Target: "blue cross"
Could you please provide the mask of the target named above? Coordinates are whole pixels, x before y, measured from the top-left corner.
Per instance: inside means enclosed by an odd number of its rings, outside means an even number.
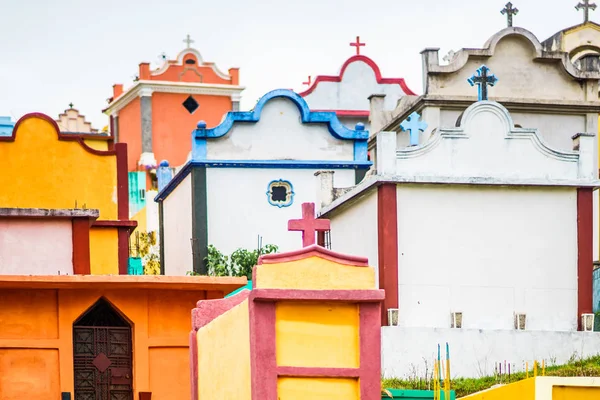
[[[487,85],[494,86],[498,79],[494,74],[490,74],[490,70],[486,65],[482,65],[471,78],[467,79],[467,80],[471,86],[478,85],[478,101],[488,100],[488,90]]]
[[[429,125],[423,121],[418,121],[421,117],[419,113],[413,112],[400,125],[403,131],[409,131],[410,137],[410,146],[417,146],[419,143],[419,136],[420,131],[425,131]]]

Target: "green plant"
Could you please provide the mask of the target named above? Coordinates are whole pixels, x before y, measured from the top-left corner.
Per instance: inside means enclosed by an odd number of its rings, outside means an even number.
[[[144,275],[160,275],[160,265],[159,246],[157,245],[156,232],[152,231],[147,233],[143,232],[139,234],[139,254],[142,258],[143,268]]]
[[[214,245],[208,245],[208,254],[205,259],[208,269],[209,276],[230,276],[245,277],[251,280],[253,267],[257,264],[258,259],[261,255],[274,253],[278,251],[278,246],[268,244],[259,249],[254,250],[240,249],[235,250],[230,256],[223,255]],[[197,275],[191,271],[187,271],[191,275]]]

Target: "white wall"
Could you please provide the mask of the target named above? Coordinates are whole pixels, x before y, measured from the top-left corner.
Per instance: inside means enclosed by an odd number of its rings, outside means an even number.
[[[339,253],[363,257],[367,257],[370,265],[374,267],[376,274],[376,282],[378,282],[378,220],[377,197],[377,189],[370,191],[370,192],[356,203],[340,212],[330,217],[331,221],[331,249]]]
[[[73,274],[72,220],[68,220],[0,219],[0,274],[5,275],[62,275]]]
[[[311,109],[318,110],[361,110],[368,111],[370,108],[368,97],[374,94],[386,94],[384,106],[384,110],[391,110],[395,109],[398,99],[406,94],[398,84],[381,84],[377,83],[375,73],[371,67],[363,61],[355,61],[348,65],[340,82],[320,82],[313,92],[304,97]]]
[[[514,329],[514,312],[527,313],[527,328],[533,330],[575,330],[577,310],[577,213],[575,189],[528,188],[407,185],[399,185],[397,191],[398,199],[399,289],[400,323],[406,327],[449,327],[451,311],[463,311],[463,328],[484,329]]]
[[[494,374],[494,362],[511,363],[511,372],[524,370],[524,363],[528,362],[531,371],[534,360],[540,361],[545,360],[546,365],[566,363],[573,355],[577,357],[589,357],[600,353],[600,334],[596,332],[564,332],[497,330],[459,329],[448,329],[382,327],[382,374],[387,377],[405,378],[416,373],[417,377],[425,377],[425,358],[431,374],[434,357],[437,357],[437,345],[440,344],[442,349],[442,358],[445,358],[445,342],[450,343],[451,377],[477,377]]]
[[[287,232],[288,219],[302,219],[301,204],[305,202],[317,202],[317,191],[314,173],[318,170],[303,169],[207,168],[208,206],[208,241],[226,255],[239,248],[253,249],[257,247],[258,235],[262,236],[263,244],[273,244],[279,246],[280,251],[298,250],[302,245],[301,232]],[[286,179],[292,184],[295,194],[292,206],[279,208],[270,204],[267,198],[268,185],[272,180]],[[336,183],[343,187],[354,185],[355,170],[335,170]]]
[[[186,275],[186,271],[193,271],[193,262],[191,241],[192,235],[192,213],[191,209],[192,205],[191,194],[191,172],[186,177],[163,202],[164,255],[165,269],[165,275]]]
[[[146,224],[147,232],[159,231],[159,224],[158,203],[153,200],[158,195],[158,191],[152,190],[146,192]]]
[[[354,142],[350,140],[342,140],[334,138],[328,130],[326,124],[300,124],[300,112],[292,100],[284,98],[276,98],[269,101],[262,110],[259,122],[255,123],[236,123],[228,133],[219,139],[211,139],[207,141],[207,158],[211,160],[346,160],[350,161],[354,159]]]

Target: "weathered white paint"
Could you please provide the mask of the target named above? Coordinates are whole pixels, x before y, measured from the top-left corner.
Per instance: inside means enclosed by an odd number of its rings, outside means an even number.
[[[351,207],[336,215],[331,220],[331,249],[339,253],[364,257],[368,257],[369,265],[373,266],[376,272],[376,282],[378,282],[378,222],[377,199],[377,190],[369,192]]]
[[[146,227],[148,232],[157,232],[159,229],[159,224],[158,203],[152,201],[157,195],[159,193],[155,190],[149,190],[146,194],[146,198],[150,201],[146,201]]]
[[[559,181],[564,180],[590,180],[597,179],[595,138],[587,136],[581,137],[579,151],[562,152],[551,148],[542,140],[535,129],[515,128],[512,118],[506,109],[499,103],[488,101],[474,103],[466,110],[461,119],[460,128],[443,128],[436,131],[429,141],[421,145],[397,150],[397,175],[460,178],[512,179]]]
[[[208,218],[208,242],[227,255],[238,248],[255,249],[258,243],[258,235],[262,236],[262,243],[278,245],[281,251],[297,250],[301,245],[301,232],[288,232],[287,227],[288,220],[302,218],[301,204],[305,202],[318,202],[314,173],[318,170],[300,169],[207,168]],[[280,208],[269,203],[267,197],[268,186],[271,181],[280,179],[287,180],[292,184],[295,195],[292,206]],[[335,170],[336,183],[342,186],[350,186],[354,184],[354,170]],[[181,211],[185,215],[190,216],[189,206],[187,211]]]
[[[0,274],[7,275],[44,275],[73,274],[73,268],[72,221],[68,219],[44,220],[14,219],[0,219]]]
[[[359,123],[362,123],[367,131],[371,131],[371,126],[369,122],[368,117],[360,117],[342,116],[338,116],[338,118],[342,124],[348,128],[353,130],[356,129],[356,125]]]
[[[345,70],[340,82],[319,82],[314,90],[309,94],[304,97],[311,109],[316,110],[357,110],[366,111],[370,110],[368,97],[373,94],[386,94],[385,110],[393,110],[396,106],[398,100],[406,94],[402,89],[399,84],[381,84],[377,82],[375,71],[366,62],[357,60],[350,63]]]
[[[588,96],[586,88],[581,86],[578,80],[568,74],[566,70],[577,73],[574,66],[567,60],[567,66],[557,58],[556,62],[544,62],[537,57],[541,50],[541,44],[530,32],[519,28],[510,28],[499,32],[490,39],[483,49],[464,49],[458,52],[453,62],[447,66],[439,66],[437,57],[429,53],[423,53],[425,71],[443,71],[444,73],[426,73],[426,90],[428,95],[457,96],[473,96],[477,89],[465,83],[483,63],[499,78],[498,84],[490,89],[490,98],[513,98],[522,100],[529,99],[538,101],[543,100],[589,101],[594,99]],[[492,54],[483,61],[481,57],[471,56],[480,53]],[[590,86],[595,84],[597,100],[597,82],[589,82]]]
[[[186,177],[163,202],[163,210],[165,217],[163,222],[164,236],[164,247],[165,275],[186,275],[187,271],[193,271],[192,247],[191,243],[192,233],[192,214],[191,207],[192,203],[191,194],[191,173]]]
[[[494,374],[494,363],[506,362],[511,364],[511,372],[524,371],[524,362],[528,362],[531,370],[534,360],[540,361],[545,360],[546,365],[566,363],[571,357],[586,357],[598,355],[600,347],[600,334],[592,332],[562,332],[499,330],[410,328],[394,327],[382,327],[382,374],[387,377],[405,378],[410,376],[425,377],[425,360],[430,374],[434,358],[437,358],[437,345],[444,347],[447,341],[450,347],[452,378],[489,376]]]
[[[354,148],[353,141],[347,140],[340,140],[333,137],[325,124],[300,124],[300,113],[297,107],[290,99],[282,98],[276,98],[269,101],[262,110],[260,120],[256,123],[236,123],[227,134],[220,138],[209,140],[207,144],[207,158],[211,160],[348,160],[354,160]]]
[[[514,327],[514,313],[527,313],[527,330],[553,330],[562,331],[577,330],[577,218],[576,189],[454,186],[399,185],[397,191],[398,198],[399,296],[401,327],[450,327],[450,312],[463,312],[463,328],[482,329],[510,329]]]

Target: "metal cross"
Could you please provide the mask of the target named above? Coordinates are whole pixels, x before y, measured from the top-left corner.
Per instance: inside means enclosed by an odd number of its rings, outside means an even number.
[[[191,47],[191,43],[194,43],[194,39],[193,41],[188,33],[186,37],[183,42],[186,43],[188,49],[189,48]]]
[[[513,16],[518,14],[519,10],[517,8],[513,8],[513,4],[510,2],[508,2],[503,10],[501,10],[501,14],[506,14],[507,16],[507,26],[512,28],[513,24]]]
[[[72,102],[70,103],[69,104],[70,109],[72,109],[74,105]]]
[[[420,131],[425,131],[429,125],[423,121],[418,120],[422,117],[416,112],[412,112],[400,125],[403,131],[408,131],[410,136],[410,146],[418,146],[419,142]]]
[[[578,4],[579,5],[575,6],[576,10],[579,11],[580,9],[584,9],[584,23],[588,22],[589,20],[589,10],[595,10],[597,6],[594,2],[590,4],[590,0],[583,0],[583,2]]]
[[[360,55],[360,47],[362,47],[366,46],[366,44],[360,42],[360,38],[358,35],[356,38],[356,42],[350,43],[350,46],[355,47],[356,47],[356,54],[359,55]]]
[[[478,101],[488,100],[488,86],[494,86],[498,79],[494,74],[490,74],[490,69],[484,65],[482,65],[471,78],[467,79],[467,80],[471,86],[478,85]]]
[[[315,219],[315,203],[302,203],[302,219],[296,220],[288,220],[288,231],[302,231],[303,247],[306,247],[315,244],[315,233],[321,231],[325,232],[330,230],[330,220],[326,219]]]

